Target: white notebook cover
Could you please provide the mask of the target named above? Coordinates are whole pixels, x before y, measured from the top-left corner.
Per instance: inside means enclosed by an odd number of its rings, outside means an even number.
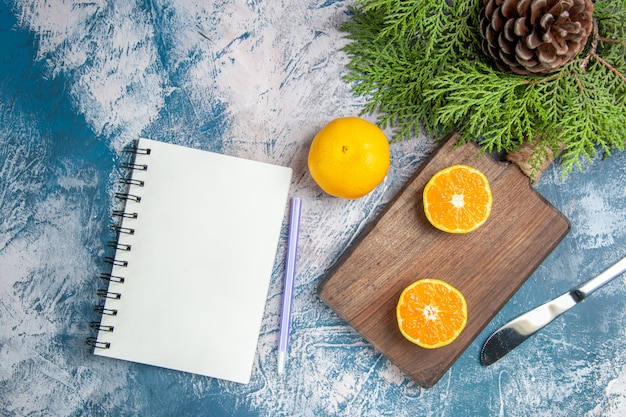
[[[121,227],[135,230],[133,234],[120,233],[118,243],[131,246],[131,251],[116,249],[116,262],[127,262],[127,266],[113,265],[112,275],[124,277],[124,283],[110,282],[108,292],[121,294],[120,299],[106,298],[105,308],[117,311],[116,315],[103,314],[97,340],[99,347],[108,344],[108,348],[95,347],[94,354],[194,373],[247,384],[251,377],[259,333],[287,202],[292,170],[288,168],[140,138],[138,149],[150,149],[150,155],[137,154],[135,163],[148,165],[147,171],[133,170],[132,179],[144,182],[144,186],[130,185],[129,194],[141,197],[141,202],[127,201],[125,213],[137,213],[137,218],[124,218]],[[102,331],[107,326],[114,326],[113,331]]]

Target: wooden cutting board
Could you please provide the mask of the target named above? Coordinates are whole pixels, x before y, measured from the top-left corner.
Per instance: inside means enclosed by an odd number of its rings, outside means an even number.
[[[472,143],[454,148],[456,135],[445,142],[407,183],[365,231],[342,255],[320,283],[318,289],[320,298],[374,346],[421,386],[427,388],[435,384],[569,231],[570,225],[567,219],[531,187],[528,178],[515,166],[480,153],[478,146]],[[465,295],[468,306],[468,323],[461,335],[450,345],[436,349],[424,349],[406,340],[397,329],[395,309],[401,291],[412,282],[422,278],[436,278],[449,282]],[[439,170],[454,164],[465,164],[478,168],[487,176],[493,192],[493,205],[490,217],[481,228],[468,234],[456,235],[439,231],[429,224],[423,211],[422,194],[425,184]]]

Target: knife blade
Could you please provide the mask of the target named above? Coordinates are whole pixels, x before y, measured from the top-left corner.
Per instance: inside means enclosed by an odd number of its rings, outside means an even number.
[[[480,352],[481,363],[485,366],[493,364],[530,337],[565,312],[586,298],[599,288],[619,276],[626,271],[626,256],[619,261],[595,277],[576,287],[566,293],[519,316],[498,329],[487,338]]]

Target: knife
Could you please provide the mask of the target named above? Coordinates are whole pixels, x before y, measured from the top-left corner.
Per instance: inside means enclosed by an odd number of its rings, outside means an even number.
[[[626,256],[594,278],[578,286],[566,293],[514,319],[491,334],[484,343],[480,355],[481,363],[486,366],[494,363],[549,323],[562,314],[586,298],[599,288],[620,275],[626,271]]]

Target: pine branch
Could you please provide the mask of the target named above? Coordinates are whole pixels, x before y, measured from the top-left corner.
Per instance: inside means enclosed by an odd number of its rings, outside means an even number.
[[[410,138],[422,127],[430,135],[440,138],[452,131],[459,131],[462,142],[477,141],[485,151],[513,152],[529,142],[538,146],[532,157],[539,162],[549,149],[555,152],[563,148],[561,160],[566,174],[584,159],[592,160],[599,150],[605,154],[624,149],[626,138],[626,57],[624,50],[626,39],[626,0],[597,0],[593,9],[598,29],[594,45],[588,48],[585,55],[546,77],[528,77],[505,74],[493,68],[481,51],[478,16],[481,1],[474,0],[361,0],[352,11],[354,16],[343,28],[351,42],[344,48],[350,59],[346,81],[352,83],[354,93],[368,98],[363,113],[377,113],[380,126],[394,128],[394,140]]]

